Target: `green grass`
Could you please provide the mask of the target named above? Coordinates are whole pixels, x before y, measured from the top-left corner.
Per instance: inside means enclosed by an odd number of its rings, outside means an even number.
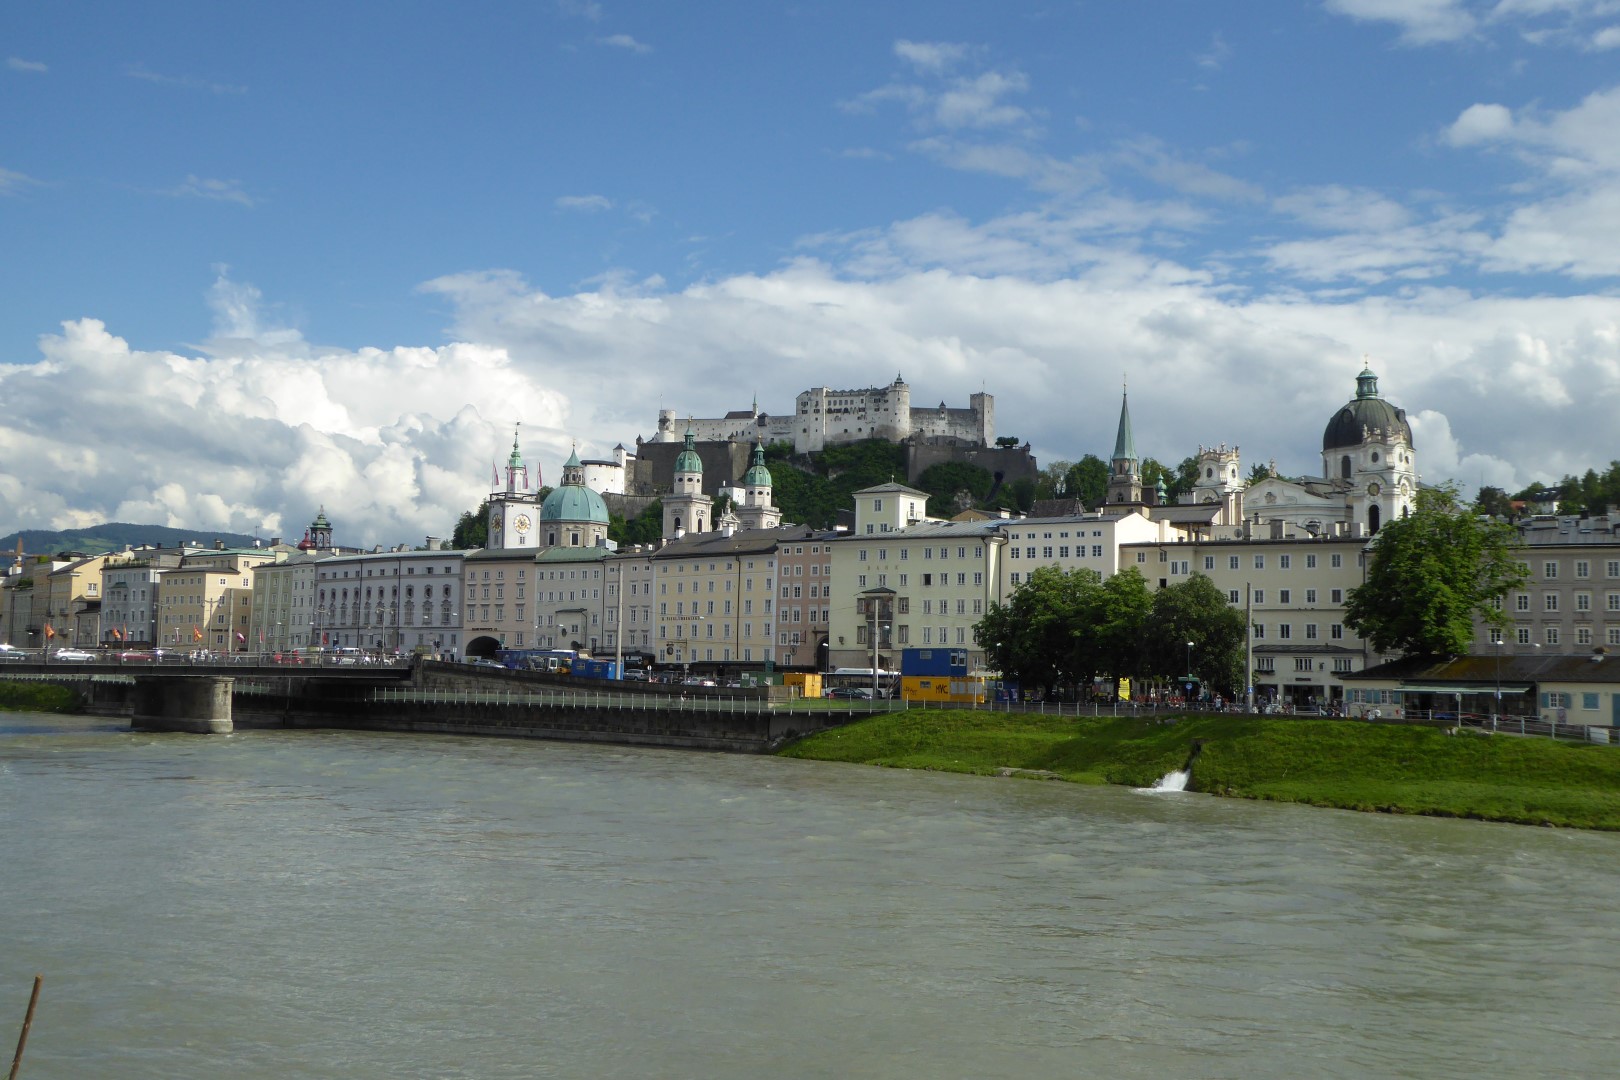
[[[876,717],[812,736],[782,750],[783,756],[990,775],[1012,769],[1074,782],[1144,786],[1187,763],[1196,742],[1202,745],[1188,789],[1220,795],[1372,811],[1460,817],[1620,831],[1620,748],[1471,733],[1452,735],[1430,728],[1252,716],[1186,717],[1170,722],[1132,717],[1081,719],[966,711],[916,710]]]
[[[53,712],[75,712],[82,704],[81,696],[74,691],[63,687],[42,683],[0,682],[0,711]]]

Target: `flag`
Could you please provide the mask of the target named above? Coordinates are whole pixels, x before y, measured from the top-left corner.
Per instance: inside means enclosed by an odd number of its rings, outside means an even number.
[[[57,635],[51,623],[47,623],[44,628],[45,636],[47,640],[51,640]]]
[[[111,630],[113,639],[122,641],[122,636],[120,630],[116,627]]]
[[[499,488],[500,484],[499,471],[497,466],[492,465],[492,480],[494,488]]]
[[[203,641],[203,635],[199,627],[195,626],[193,628],[193,640],[199,642]]]
[[[240,632],[236,632],[236,637],[239,643],[246,643],[246,638],[244,634]],[[262,640],[262,633],[261,638]]]

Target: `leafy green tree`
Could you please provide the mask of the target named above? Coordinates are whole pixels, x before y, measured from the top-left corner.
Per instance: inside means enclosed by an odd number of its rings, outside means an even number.
[[[655,500],[643,509],[635,518],[627,520],[622,516],[610,514],[608,535],[610,539],[621,545],[656,544],[662,534],[662,524],[663,514],[661,501]]]
[[[1413,513],[1386,523],[1375,536],[1365,583],[1347,592],[1345,621],[1378,652],[1422,656],[1464,655],[1473,639],[1476,618],[1493,627],[1506,626],[1508,615],[1492,603],[1527,580],[1513,550],[1517,535],[1510,525],[1481,519],[1460,503],[1456,488],[1450,485],[1419,490]]]
[[[1065,478],[1066,494],[1072,498],[1079,498],[1087,508],[1096,508],[1105,504],[1110,473],[1109,465],[1094,454],[1087,454],[1071,467]]]
[[[1143,633],[1151,612],[1152,598],[1145,581],[1136,567],[1131,566],[1109,577],[1095,594],[1084,626],[1078,636],[1077,648],[1082,653],[1075,666],[1082,676],[1103,676],[1116,681],[1123,677],[1139,677],[1143,659]]]
[[[1036,499],[1064,498],[1067,494],[1066,487],[1066,476],[1074,464],[1064,460],[1056,460],[1043,466],[1036,482]]]
[[[1085,623],[1085,613],[1096,604],[1095,596],[1101,589],[1100,577],[1094,570],[1080,569],[1066,572],[1052,565],[1034,570],[1005,603],[993,603],[975,627],[980,642],[984,645],[988,661],[1005,676],[1025,687],[1041,687],[1049,692],[1059,685],[1073,685],[1082,674],[1089,679],[1090,671],[1078,672],[1076,665],[1083,655],[1076,647],[1077,634]]]
[[[489,501],[486,497],[480,504],[477,509],[463,512],[458,520],[451,537],[451,547],[456,550],[467,550],[475,548],[483,548],[488,542],[487,528]]]
[[[1497,517],[1506,518],[1512,516],[1512,502],[1502,488],[1490,486],[1482,486],[1477,493],[1473,506],[1476,513]]]
[[[931,466],[920,475],[913,486],[930,494],[926,509],[930,516],[945,518],[953,516],[961,509],[958,502],[965,498],[969,506],[979,506],[989,493],[994,483],[994,476],[983,467],[964,462],[944,462]]]
[[[1144,665],[1149,673],[1177,683],[1184,674],[1191,674],[1201,683],[1231,695],[1248,684],[1244,673],[1247,626],[1245,613],[1229,605],[1228,599],[1206,575],[1195,573],[1185,580],[1154,592],[1144,635]]]

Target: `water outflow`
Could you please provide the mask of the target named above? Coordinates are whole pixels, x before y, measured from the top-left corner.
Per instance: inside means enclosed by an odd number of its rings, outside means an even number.
[[[1149,788],[1143,790],[1156,792],[1163,791],[1184,791],[1190,776],[1190,770],[1176,770],[1159,779]]]

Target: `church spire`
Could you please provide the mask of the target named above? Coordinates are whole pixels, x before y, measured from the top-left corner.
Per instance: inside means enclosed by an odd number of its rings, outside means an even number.
[[[1112,457],[1107,496],[1107,503],[1140,504],[1143,500],[1142,478],[1133,434],[1128,404],[1128,388],[1122,390],[1122,403],[1115,446]]]

